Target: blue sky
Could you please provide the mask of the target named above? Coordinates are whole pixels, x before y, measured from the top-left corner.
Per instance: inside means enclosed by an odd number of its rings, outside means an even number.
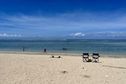
[[[124,0],[0,0],[0,37],[51,37],[74,37],[93,38],[126,38],[126,1]]]

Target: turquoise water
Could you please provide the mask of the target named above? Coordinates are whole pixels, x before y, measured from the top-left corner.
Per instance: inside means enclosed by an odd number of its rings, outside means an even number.
[[[97,52],[102,54],[121,55],[126,55],[126,40],[80,40],[74,39],[76,40],[44,40],[46,41],[40,40],[28,40],[30,41],[22,40],[0,40],[0,51],[21,51],[22,53],[22,47],[26,48],[25,49],[25,51],[36,52],[43,52],[43,49],[46,48],[47,50],[47,52],[57,52],[72,53],[76,53],[80,54],[84,52],[88,52],[90,53]],[[67,50],[63,50],[62,48],[67,48]]]

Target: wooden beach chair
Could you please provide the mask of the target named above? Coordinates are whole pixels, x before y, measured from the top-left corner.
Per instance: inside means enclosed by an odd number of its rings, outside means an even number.
[[[89,60],[89,53],[83,53],[82,57],[83,61],[84,62],[88,62]]]
[[[99,53],[93,53],[92,56],[92,61],[95,62],[99,62],[99,57],[100,57]]]

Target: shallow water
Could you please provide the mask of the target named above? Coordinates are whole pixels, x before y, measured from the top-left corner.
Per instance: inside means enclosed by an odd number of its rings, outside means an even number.
[[[39,40],[28,40],[30,41],[22,40],[0,40],[0,51],[20,51],[22,52],[24,46],[24,50],[27,52],[43,52],[43,49],[46,48],[47,50],[47,52],[51,52],[68,53],[76,53],[80,54],[84,52],[88,52],[90,53],[97,52],[101,54],[116,55],[120,55],[125,56],[126,54],[126,40],[98,40],[92,39],[94,40],[79,40],[76,39],[72,40],[45,40],[47,41]],[[64,47],[67,50],[63,50]]]

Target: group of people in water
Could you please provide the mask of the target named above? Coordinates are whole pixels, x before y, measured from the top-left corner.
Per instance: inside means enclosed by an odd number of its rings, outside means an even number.
[[[47,49],[45,47],[43,50],[44,53],[47,53]],[[22,50],[24,53],[26,49],[24,48],[26,47],[22,47]],[[62,50],[67,50],[67,48],[62,48]]]

